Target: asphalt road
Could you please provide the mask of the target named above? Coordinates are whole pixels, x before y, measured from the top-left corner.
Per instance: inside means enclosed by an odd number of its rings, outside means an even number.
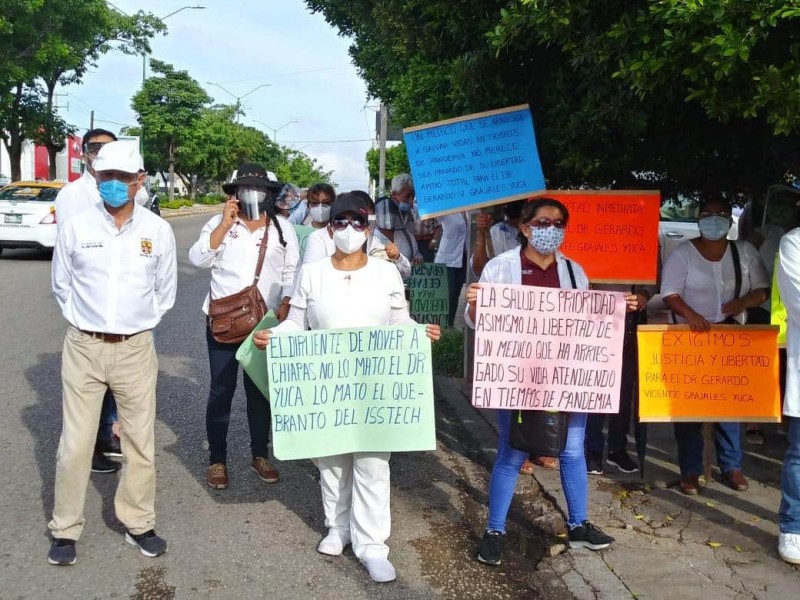
[[[50,258],[30,251],[5,251],[0,257],[0,373],[6,410],[0,425],[0,442],[5,460],[0,461],[0,598],[166,598],[518,598],[539,596],[525,581],[542,551],[535,532],[515,542],[522,551],[513,577],[475,564],[473,554],[485,517],[487,458],[468,429],[447,407],[440,407],[438,418],[439,449],[435,452],[397,455],[392,458],[393,533],[388,545],[400,578],[392,584],[374,585],[349,550],[340,558],[323,557],[314,551],[324,532],[316,470],[309,461],[275,462],[282,479],[277,485],[263,484],[250,469],[243,391],[237,392],[229,437],[230,489],[212,491],[203,480],[208,457],[205,447],[204,413],[208,382],[203,316],[200,309],[209,275],[187,264],[187,252],[208,215],[170,219],[178,241],[179,285],[177,302],[155,332],[160,367],[156,432],[157,470],[157,531],[169,541],[169,552],[161,558],[147,559],[123,542],[123,528],[114,516],[113,499],[117,476],[92,474],[85,509],[87,524],[78,546],[78,564],[62,569],[46,564],[49,539],[46,524],[52,508],[55,457],[60,429],[60,351],[66,325],[50,293]]]

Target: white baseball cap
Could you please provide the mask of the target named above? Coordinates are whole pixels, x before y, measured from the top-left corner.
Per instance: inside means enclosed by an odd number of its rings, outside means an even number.
[[[95,171],[107,171],[114,170],[126,173],[138,173],[142,167],[143,163],[141,155],[135,145],[126,141],[115,141],[103,145],[98,153],[97,157],[92,166]]]

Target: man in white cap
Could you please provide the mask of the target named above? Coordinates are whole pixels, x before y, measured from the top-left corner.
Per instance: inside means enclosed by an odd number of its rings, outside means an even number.
[[[93,165],[101,201],[75,215],[59,231],[52,262],[52,285],[57,302],[69,324],[62,351],[63,423],[57,458],[54,511],[48,526],[54,539],[47,560],[54,565],[70,565],[76,562],[75,542],[80,538],[85,520],[83,511],[103,394],[110,388],[116,397],[121,426],[120,436],[125,462],[115,498],[116,515],[126,528],[125,541],[138,547],[144,556],[159,556],[167,550],[167,542],[154,533],[155,503],[154,431],[157,366],[152,330],[175,302],[177,275],[175,238],[168,223],[133,201],[139,186],[140,155],[134,145],[112,141],[101,148]]]

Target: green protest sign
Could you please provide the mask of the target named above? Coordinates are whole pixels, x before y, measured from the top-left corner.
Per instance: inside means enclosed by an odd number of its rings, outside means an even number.
[[[435,449],[435,421],[430,341],[422,325],[391,327],[326,330],[274,334],[266,349],[271,408],[274,455],[281,460],[312,458],[356,452],[422,451]]]
[[[410,293],[410,315],[419,323],[431,323],[446,326],[448,321],[449,307],[448,275],[446,266],[441,264],[424,263],[412,267],[412,272],[407,283]]]
[[[308,239],[309,235],[316,230],[312,227],[300,225],[293,225],[294,229],[298,239],[300,251],[300,259],[302,260],[305,254]]]
[[[253,339],[254,333],[260,330],[272,328],[278,324],[278,320],[275,316],[273,311],[269,311],[262,320],[242,343],[236,353],[236,359],[260,391],[268,398],[267,375],[267,370],[264,364],[264,352],[256,348]]]

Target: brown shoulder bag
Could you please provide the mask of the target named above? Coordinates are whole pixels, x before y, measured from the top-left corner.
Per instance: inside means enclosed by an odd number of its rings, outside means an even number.
[[[266,303],[257,287],[266,253],[268,238],[267,234],[269,223],[262,239],[253,283],[249,286],[236,293],[217,299],[209,298],[208,320],[212,335],[217,342],[233,344],[243,341],[263,318],[267,311]]]

